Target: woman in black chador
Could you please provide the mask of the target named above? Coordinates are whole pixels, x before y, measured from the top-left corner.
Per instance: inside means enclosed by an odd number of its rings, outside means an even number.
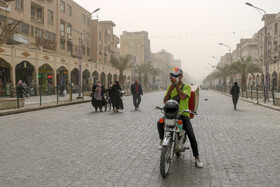
[[[114,112],[118,112],[119,109],[123,109],[123,105],[120,95],[121,88],[119,83],[118,81],[114,81],[112,88],[111,86],[112,99],[111,97],[112,101]]]
[[[238,101],[240,90],[237,82],[234,82],[234,85],[231,89],[230,93],[232,96],[232,98],[234,106],[234,110],[236,110],[236,106]]]
[[[102,107],[105,106],[106,102],[104,97],[105,89],[100,82],[100,81],[97,80],[95,85],[93,85],[92,92],[92,104],[94,108],[95,106],[95,111],[96,113],[98,108],[99,108],[101,113],[102,111]]]

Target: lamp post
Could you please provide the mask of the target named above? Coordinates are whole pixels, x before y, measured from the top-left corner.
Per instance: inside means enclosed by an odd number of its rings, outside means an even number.
[[[80,32],[80,36],[81,35],[79,39],[79,68],[78,83],[79,88],[78,93],[78,98],[82,98],[82,82],[81,84],[82,80],[82,47],[83,37],[85,37],[84,34],[85,34],[83,30],[84,26],[83,19],[82,22],[82,32]],[[100,10],[100,8],[98,8],[92,12],[91,15],[96,12]]]
[[[229,56],[230,54],[229,62],[231,65],[232,61],[231,51],[231,47],[230,46],[223,43],[219,43],[219,45],[221,45],[225,46],[229,48]],[[230,74],[230,84],[233,84],[233,76],[234,75]]]
[[[92,14],[97,12],[101,9],[99,8],[95,9],[91,14],[92,16]],[[98,19],[98,12],[97,14],[97,21]]]
[[[262,11],[264,14],[264,45],[264,56],[265,72],[265,83],[264,98],[264,102],[266,102],[268,98],[269,82],[269,68],[268,45],[267,27],[266,25],[267,21],[267,15],[266,11],[262,9],[255,6],[248,2],[245,3],[245,4],[258,10]]]
[[[229,48],[229,53],[231,53],[231,47],[228,45],[221,43],[218,44],[221,45],[225,46]]]

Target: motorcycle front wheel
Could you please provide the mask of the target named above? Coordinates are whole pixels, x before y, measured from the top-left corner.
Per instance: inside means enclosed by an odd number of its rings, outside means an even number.
[[[161,156],[160,163],[160,168],[161,176],[164,178],[166,178],[170,168],[171,162],[171,155],[172,157],[171,148],[171,140],[167,146],[162,146]]]

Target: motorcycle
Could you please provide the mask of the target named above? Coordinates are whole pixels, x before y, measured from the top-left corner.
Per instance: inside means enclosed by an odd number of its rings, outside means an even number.
[[[174,154],[178,155],[176,156],[181,156],[182,152],[189,148],[184,146],[185,143],[187,139],[185,135],[186,132],[183,128],[183,123],[180,117],[183,113],[188,113],[196,115],[198,114],[194,111],[188,110],[181,111],[179,114],[179,105],[177,101],[173,100],[168,100],[164,106],[165,107],[158,107],[157,105],[156,109],[161,110],[162,113],[164,113],[164,117],[160,118],[159,122],[164,125],[164,138],[163,140],[160,161],[160,172],[162,177],[165,178],[167,177],[170,167],[172,159],[174,158]]]

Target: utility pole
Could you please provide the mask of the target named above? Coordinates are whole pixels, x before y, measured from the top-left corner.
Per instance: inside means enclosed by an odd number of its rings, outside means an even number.
[[[265,84],[264,97],[264,101],[265,103],[268,99],[269,83],[270,82],[269,78],[269,65],[268,44],[268,40],[267,25],[266,27],[267,21],[267,15],[266,11],[260,8],[255,6],[248,2],[245,3],[245,4],[258,10],[258,11],[262,11],[264,14],[264,56],[265,74]]]
[[[82,94],[81,96],[82,90],[81,78],[82,70],[82,37],[83,33],[81,31],[81,37],[79,39],[79,69],[78,82],[79,86],[78,95],[78,99],[82,98]]]

